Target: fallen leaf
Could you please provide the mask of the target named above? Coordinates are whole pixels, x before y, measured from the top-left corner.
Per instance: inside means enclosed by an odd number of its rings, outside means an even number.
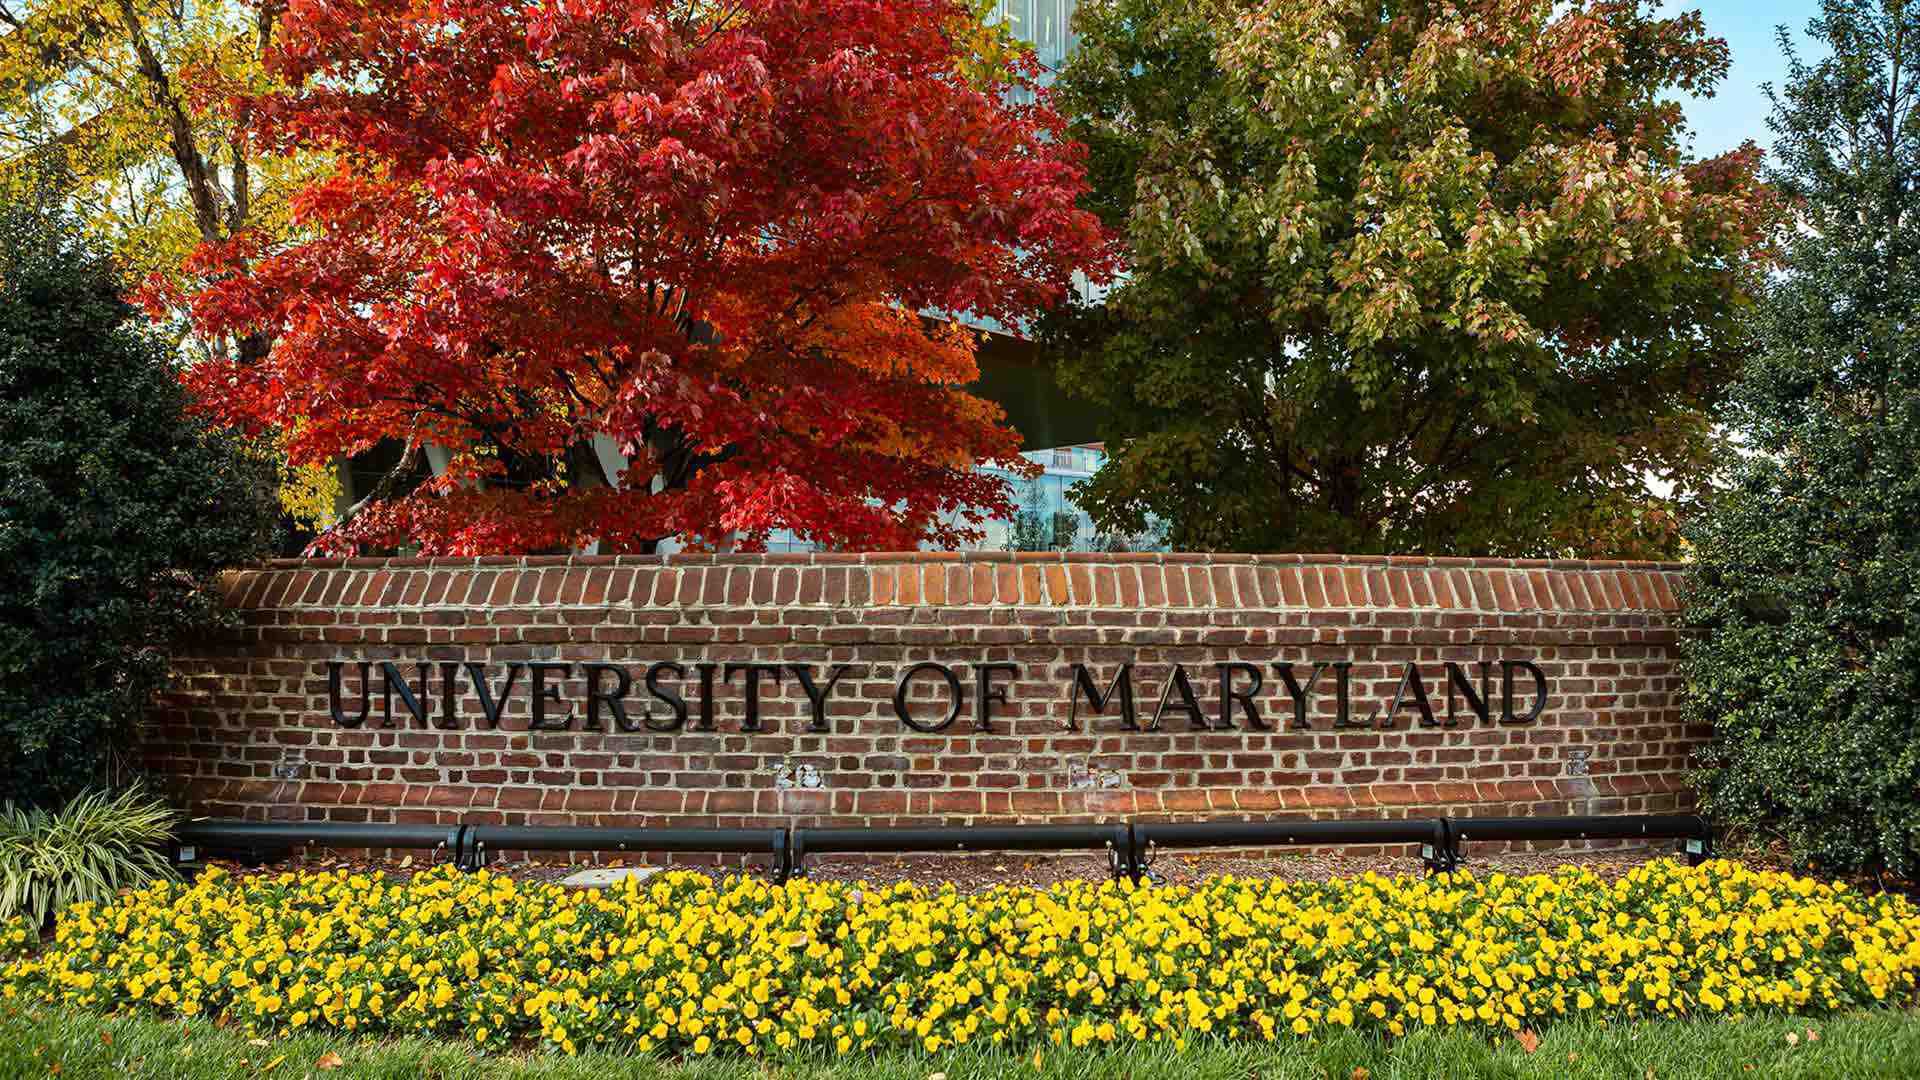
[[[946,1074],[943,1072],[938,1072],[931,1074],[928,1078],[928,1080],[946,1080]]]
[[[1520,1031],[1516,1037],[1516,1040],[1527,1054],[1533,1054],[1538,1050],[1540,1039],[1538,1035],[1530,1029]]]
[[[1575,1052],[1569,1052],[1566,1059],[1571,1063],[1577,1061],[1579,1055]]]
[[[101,1041],[106,1045],[112,1045],[113,1040],[110,1032],[102,1031],[100,1034]]]
[[[279,1056],[262,1066],[262,1071],[270,1071],[286,1059],[285,1054]]]
[[[1810,1028],[1806,1030],[1806,1037],[1807,1041],[1812,1042],[1819,1040],[1819,1033],[1815,1030]]]
[[[335,1052],[329,1051],[316,1060],[315,1066],[317,1070],[329,1071],[343,1067],[346,1062]]]
[[[1794,1032],[1788,1032],[1785,1036],[1786,1044],[1790,1047],[1795,1046],[1799,1043],[1800,1039],[1799,1035]]]
[[[402,860],[400,864],[400,868],[405,869],[410,867],[413,863],[413,858],[410,854]]]
[[[248,1045],[259,1047],[267,1047],[271,1045],[268,1040],[257,1038],[248,1040]]]
[[[1366,1067],[1362,1066],[1356,1066],[1352,1072],[1350,1080],[1368,1080],[1370,1073]]]

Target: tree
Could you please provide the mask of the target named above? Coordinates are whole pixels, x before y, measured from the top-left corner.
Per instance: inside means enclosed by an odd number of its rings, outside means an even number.
[[[1094,207],[1130,247],[1130,274],[1109,294],[1050,327],[1065,384],[1104,407],[1112,457],[1081,499],[1103,529],[1137,531],[1151,514],[1167,520],[1177,548],[1444,553],[1666,555],[1675,551],[1674,513],[1723,454],[1710,418],[1744,351],[1736,315],[1758,283],[1770,202],[1755,181],[1756,149],[1689,164],[1676,91],[1707,93],[1728,64],[1724,43],[1704,36],[1698,15],[1655,19],[1635,0],[1561,6],[1505,0],[1163,4],[1150,0],[1090,0],[1079,8],[1080,49],[1056,86],[1073,135],[1089,144]]]
[[[832,547],[859,549],[954,543],[975,535],[981,514],[1007,512],[1005,484],[972,468],[980,460],[1025,471],[996,407],[959,389],[976,376],[971,331],[929,313],[959,311],[1017,326],[1065,294],[1076,266],[1101,273],[1107,241],[1094,216],[1074,206],[1085,189],[1081,150],[1046,106],[1012,103],[1008,91],[1030,84],[1032,68],[984,64],[960,43],[979,39],[966,8],[949,0],[513,3],[319,2],[291,8],[267,67],[294,89],[245,101],[262,151],[317,150],[338,166],[294,199],[300,242],[276,251],[250,235],[199,249],[187,304],[206,338],[273,337],[264,359],[231,356],[195,368],[189,378],[212,415],[244,426],[286,428],[294,462],[322,461],[393,438],[406,447],[393,476],[415,470],[429,446],[447,455],[436,477],[410,492],[384,483],[326,540],[331,547],[411,545],[427,553],[510,552],[601,545],[601,551],[645,551],[672,534],[699,545],[755,547],[779,527]]]
[[[226,107],[230,96],[273,86],[261,63],[284,5],[276,0],[198,0],[186,4],[156,0],[0,0],[0,161],[0,192],[31,200],[33,188],[49,168],[65,171],[64,192],[91,237],[106,248],[130,287],[155,274],[178,275],[183,260],[198,244],[222,242],[243,231],[274,236],[287,230],[287,194],[318,165],[307,154],[261,155],[250,150],[242,134],[246,114]],[[328,466],[289,470],[276,479],[284,508],[299,523],[316,523],[329,515],[339,484]],[[270,344],[258,335],[236,345],[256,357]],[[207,352],[223,343],[189,341],[190,351]],[[264,443],[256,449],[278,462],[283,456]]]
[[[1920,489],[1920,117],[1914,110],[1920,94],[1920,11],[1900,1],[1827,0],[1809,30],[1832,54],[1816,63],[1804,62],[1781,33],[1789,61],[1787,85],[1773,95],[1774,182],[1793,202],[1795,220],[1785,239],[1790,271],[1775,282],[1753,315],[1761,350],[1734,391],[1732,421],[1745,438],[1735,482],[1689,530],[1697,561],[1687,598],[1687,619],[1702,633],[1687,640],[1687,719],[1714,728],[1699,777],[1705,807],[1723,822],[1786,843],[1795,857],[1829,868],[1920,876]]]
[[[213,573],[264,552],[271,519],[260,457],[190,416],[170,345],[156,338],[119,295],[118,270],[76,238],[82,225],[49,205],[56,197],[0,205],[0,801],[52,803],[102,779],[151,694],[165,679],[169,638],[216,622],[220,611]]]
[[[199,243],[222,241],[241,231],[284,225],[286,185],[299,166],[294,160],[251,154],[239,132],[245,118],[224,107],[224,96],[269,85],[260,59],[273,34],[281,4],[225,0],[188,4],[138,0],[29,0],[23,5],[0,2],[0,19],[9,30],[0,40],[0,155],[13,162],[9,180],[32,186],[36,172],[22,163],[51,156],[70,172],[69,194],[89,230],[110,248],[117,267],[135,284],[154,272],[176,273],[183,258]]]

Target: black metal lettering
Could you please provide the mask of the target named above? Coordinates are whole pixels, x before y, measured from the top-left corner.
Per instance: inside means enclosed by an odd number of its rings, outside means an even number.
[[[1117,675],[1106,691],[1102,692],[1096,687],[1085,664],[1074,664],[1073,669],[1074,679],[1067,730],[1078,731],[1078,710],[1083,692],[1096,713],[1104,713],[1117,691],[1123,721],[1127,729],[1139,731],[1131,680],[1132,662],[1122,663]]]
[[[725,668],[724,679],[730,683],[736,674],[745,674],[745,706],[741,731],[757,733],[763,730],[761,722],[761,699],[760,692],[762,679],[770,677],[777,690],[783,671],[782,664],[730,663]]]
[[[689,714],[688,703],[677,691],[663,687],[660,683],[661,672],[670,672],[677,681],[685,678],[685,668],[678,663],[667,661],[652,663],[648,668],[644,679],[646,687],[653,697],[667,704],[672,710],[671,721],[655,723],[650,705],[645,714],[644,725],[647,730],[659,732],[680,730],[686,724]]]
[[[1456,690],[1464,697],[1469,710],[1473,712],[1481,723],[1490,723],[1489,704],[1491,700],[1490,684],[1491,663],[1479,660],[1480,674],[1480,690],[1476,693],[1468,678],[1464,666],[1457,662],[1447,662],[1447,705],[1446,726],[1457,726],[1456,715]]]
[[[392,661],[382,661],[380,665],[384,688],[383,697],[383,727],[392,728],[394,724],[392,705],[394,695],[397,691],[404,706],[421,726],[432,726],[430,692],[430,678],[429,665],[423,661],[417,665],[421,684],[419,697],[414,694],[405,677]]]
[[[342,675],[343,661],[327,661],[329,712],[336,725],[347,728],[358,728],[364,724],[370,708],[370,664],[365,661],[358,662],[361,690],[361,703],[357,714],[350,719],[345,712],[342,703]]]
[[[468,662],[465,667],[480,703],[483,717],[488,728],[494,730],[499,729],[502,715],[510,697],[519,673],[526,666],[519,662],[509,662],[506,666],[506,677],[497,699],[491,694],[486,684],[484,665]]]
[[[936,733],[944,730],[954,722],[962,708],[962,690],[960,681],[951,668],[936,662],[926,661],[914,665],[903,674],[896,685],[893,701],[897,716],[908,727],[923,733]],[[945,718],[937,724],[930,725],[922,723],[913,717],[907,705],[907,694],[913,678],[921,672],[929,670],[938,672],[948,684],[951,703]]]
[[[830,733],[830,727],[826,714],[826,701],[840,678],[851,670],[849,665],[835,664],[824,685],[816,685],[812,672],[812,665],[794,663],[786,666],[795,676],[808,700],[810,708],[810,731],[816,733]]]
[[[975,730],[991,733],[991,707],[993,703],[1008,704],[1007,687],[993,683],[993,676],[1002,674],[1008,675],[1017,680],[1021,675],[1021,665],[1010,662],[988,662],[975,665],[976,701],[976,717]]]
[[[1233,717],[1235,705],[1245,708],[1249,730],[1270,730],[1271,726],[1260,714],[1254,698],[1263,690],[1263,677],[1257,665],[1236,661],[1217,664],[1220,690],[1220,703],[1216,727],[1223,730],[1236,728]],[[1252,685],[1237,691],[1233,687],[1235,677],[1243,674],[1252,678]]]
[[[1198,702],[1184,665],[1176,664],[1163,689],[1147,731],[1160,731],[1166,711],[1184,712],[1189,718],[1190,727],[1195,730],[1209,730],[1210,726]],[[1179,693],[1180,702],[1169,705],[1174,691]]]
[[[588,662],[581,665],[586,681],[586,709],[585,730],[606,731],[601,715],[603,707],[611,713],[615,725],[624,733],[639,730],[629,719],[623,699],[631,692],[633,678],[623,666],[608,663]],[[601,689],[602,677],[609,673],[615,675],[615,684],[611,690]]]
[[[1537,721],[1545,709],[1548,698],[1548,681],[1544,672],[1530,660],[1500,660],[1502,675],[1502,724],[1527,724]],[[1534,699],[1530,713],[1523,717],[1517,717],[1513,711],[1514,697],[1514,680],[1513,675],[1515,668],[1525,668],[1532,674],[1535,684]]]
[[[1308,712],[1308,698],[1328,665],[1321,663],[1316,664],[1304,688],[1299,684],[1293,673],[1293,664],[1276,662],[1273,666],[1281,678],[1293,702],[1293,717],[1289,727],[1296,730],[1305,730],[1311,727]]]
[[[573,718],[573,705],[568,703],[564,712],[556,722],[548,722],[547,704],[560,704],[560,686],[547,684],[546,678],[549,673],[557,673],[563,680],[572,672],[572,663],[545,661],[535,661],[528,665],[531,672],[531,712],[528,730],[568,730]]]

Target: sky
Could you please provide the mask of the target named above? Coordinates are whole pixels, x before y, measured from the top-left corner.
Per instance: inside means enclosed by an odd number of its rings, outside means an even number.
[[[1731,70],[1713,98],[1695,98],[1686,100],[1687,115],[1694,130],[1693,148],[1697,156],[1707,157],[1736,147],[1749,138],[1764,147],[1771,139],[1765,123],[1771,107],[1761,86],[1765,83],[1781,84],[1787,67],[1775,39],[1775,27],[1785,24],[1792,33],[1804,59],[1819,56],[1805,36],[1805,26],[1818,9],[1818,0],[1666,0],[1663,9],[1669,13],[1699,9],[1709,33],[1727,40],[1731,54]]]

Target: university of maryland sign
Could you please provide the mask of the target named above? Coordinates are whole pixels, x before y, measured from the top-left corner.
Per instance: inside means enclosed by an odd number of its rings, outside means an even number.
[[[500,730],[509,701],[517,694],[527,697],[527,731],[655,732],[718,731],[723,693],[738,692],[738,731],[763,732],[763,693],[790,680],[806,696],[810,733],[832,733],[827,702],[845,676],[866,677],[865,665],[780,662],[654,662],[640,667],[607,662],[519,661],[497,664],[469,661],[328,661],[329,715],[340,728],[362,728],[373,716],[373,683],[381,683],[378,726],[414,725],[452,731],[463,727],[462,698],[470,694],[479,707],[475,727]],[[1351,660],[1216,663],[1204,673],[1217,690],[1204,702],[1186,665],[1174,664],[1143,724],[1133,662],[1122,663],[1104,686],[1086,664],[1072,664],[1061,693],[1069,700],[1065,731],[1080,731],[1083,719],[1115,713],[1123,731],[1161,731],[1173,719],[1196,731],[1272,730],[1277,721],[1294,730],[1310,730],[1321,694],[1333,698],[1332,730],[1394,729],[1403,715],[1422,728],[1447,729],[1472,724],[1531,724],[1540,719],[1550,700],[1548,675],[1529,658],[1503,658],[1497,661],[1404,663],[1393,696],[1356,718]],[[944,732],[958,722],[970,696],[973,731],[993,732],[993,704],[1011,705],[1009,683],[1021,681],[1026,667],[1010,660],[952,664],[924,661],[901,667],[895,675],[892,708],[905,728],[924,733]],[[1291,704],[1282,718],[1263,715],[1257,703],[1272,676]],[[345,674],[358,669],[358,706],[349,711]],[[916,683],[932,688],[933,701],[910,701]],[[562,686],[578,677],[585,692],[569,700]]]

